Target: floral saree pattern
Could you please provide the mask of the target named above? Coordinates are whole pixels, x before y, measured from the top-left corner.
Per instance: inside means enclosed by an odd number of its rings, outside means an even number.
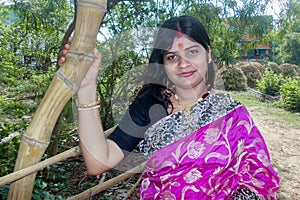
[[[204,199],[229,199],[238,190],[246,188],[256,193],[262,199],[277,199],[276,193],[279,188],[279,178],[270,163],[270,157],[264,140],[245,107],[241,105],[237,105],[225,114],[215,119],[191,133],[186,135],[175,141],[154,151],[147,162],[141,186],[141,199]]]

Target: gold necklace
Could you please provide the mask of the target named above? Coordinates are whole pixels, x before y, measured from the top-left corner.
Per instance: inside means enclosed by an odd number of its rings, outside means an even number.
[[[182,104],[179,99],[178,95],[176,93],[174,96],[177,101],[179,106],[181,107],[183,112],[186,117],[187,120],[191,119],[190,118],[190,111],[191,107],[195,105],[195,104],[204,100],[210,93],[211,92],[207,92],[195,101],[189,104]]]

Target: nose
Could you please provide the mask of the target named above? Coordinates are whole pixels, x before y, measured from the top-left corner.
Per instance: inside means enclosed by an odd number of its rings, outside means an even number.
[[[180,57],[178,64],[178,67],[183,68],[184,68],[190,65],[190,62],[185,58],[181,56]]]

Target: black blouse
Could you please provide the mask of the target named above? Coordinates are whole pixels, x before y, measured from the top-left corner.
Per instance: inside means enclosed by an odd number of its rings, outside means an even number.
[[[108,137],[108,138],[116,143],[122,150],[125,155],[126,155],[137,147],[138,143],[144,138],[144,134],[147,129],[152,125],[167,115],[167,111],[161,102],[153,96],[150,92],[147,92],[135,99],[129,106],[122,120],[115,129]]]

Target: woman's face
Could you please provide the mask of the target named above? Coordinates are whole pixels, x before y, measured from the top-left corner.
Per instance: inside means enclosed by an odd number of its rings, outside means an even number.
[[[207,52],[204,47],[200,44],[196,42],[191,40],[184,36],[180,37],[176,37],[173,42],[173,44],[171,48],[167,50],[163,57],[165,69],[167,75],[169,80],[174,84],[177,89],[178,87],[183,89],[194,88],[201,84],[205,84],[205,77],[207,72],[208,64],[211,59],[210,50]]]

